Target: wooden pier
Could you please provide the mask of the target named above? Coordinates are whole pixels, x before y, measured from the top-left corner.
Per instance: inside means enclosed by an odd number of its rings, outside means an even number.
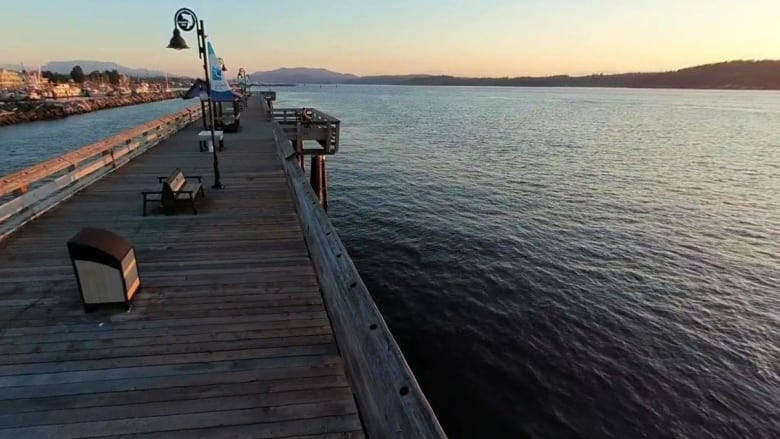
[[[225,135],[225,151],[218,153],[224,189],[211,189],[212,154],[200,151],[193,117],[180,115],[93,146],[90,154],[108,170],[81,183],[72,181],[82,165],[72,157],[57,166],[68,175],[50,178],[37,186],[18,183],[26,177],[19,174],[0,180],[0,219],[6,236],[0,242],[0,437],[16,438],[133,436],[176,437],[320,437],[324,438],[441,437],[445,435],[312,190],[301,183],[307,182],[295,156],[294,145],[277,123],[265,121],[268,108],[258,102],[244,111],[240,133]],[[65,243],[83,227],[105,227],[134,244],[142,285],[129,311],[104,309],[85,314]],[[141,191],[160,189],[156,177],[169,175],[176,168],[203,178],[206,195],[196,215],[184,210],[176,215],[142,214]],[[50,196],[52,181],[74,189],[59,200]],[[126,159],[113,159],[116,148],[128,150]]]

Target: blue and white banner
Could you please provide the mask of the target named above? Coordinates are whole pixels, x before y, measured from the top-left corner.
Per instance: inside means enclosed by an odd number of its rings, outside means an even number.
[[[222,68],[215,53],[214,49],[210,41],[207,41],[207,50],[210,73],[211,96],[213,101],[232,101],[235,97],[229,84],[223,73]]]

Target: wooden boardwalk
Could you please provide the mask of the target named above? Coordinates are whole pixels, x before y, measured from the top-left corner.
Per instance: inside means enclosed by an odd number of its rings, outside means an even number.
[[[25,227],[0,244],[0,437],[14,438],[136,436],[196,438],[201,437],[363,437],[360,420],[329,323],[286,180],[277,155],[270,125],[262,121],[258,100],[242,116],[242,132],[225,136],[225,151],[219,154],[224,190],[212,190],[212,154],[199,151],[196,135],[201,123],[190,126]],[[134,243],[143,285],[129,312],[104,310],[84,314],[66,246],[66,241],[86,226],[107,228]],[[167,176],[177,166],[189,175],[202,175],[207,198],[199,203],[198,216],[184,210],[179,214],[142,216],[141,190],[159,190],[155,176]]]

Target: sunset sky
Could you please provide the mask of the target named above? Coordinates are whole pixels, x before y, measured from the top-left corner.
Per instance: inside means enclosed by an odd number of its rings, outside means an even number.
[[[181,6],[191,7],[204,22],[216,50],[234,73],[242,66],[249,72],[285,67],[321,67],[360,75],[420,73],[472,76],[509,76],[669,70],[698,64],[737,59],[780,59],[779,0],[493,0],[329,0],[256,0],[208,1],[138,0],[117,2],[102,0],[57,0],[37,1],[0,0],[4,24],[0,28],[0,63],[23,63],[30,68],[47,62],[79,59],[113,61],[126,66],[157,69],[176,74],[196,75],[201,71],[196,49],[178,52],[164,48],[171,36],[174,12]],[[192,48],[198,46],[194,31],[183,35]]]

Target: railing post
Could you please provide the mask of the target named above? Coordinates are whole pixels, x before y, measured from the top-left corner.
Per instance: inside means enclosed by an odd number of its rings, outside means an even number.
[[[12,191],[12,196],[16,197],[20,196],[28,192],[29,188],[28,184],[23,186],[21,186],[16,189]]]

